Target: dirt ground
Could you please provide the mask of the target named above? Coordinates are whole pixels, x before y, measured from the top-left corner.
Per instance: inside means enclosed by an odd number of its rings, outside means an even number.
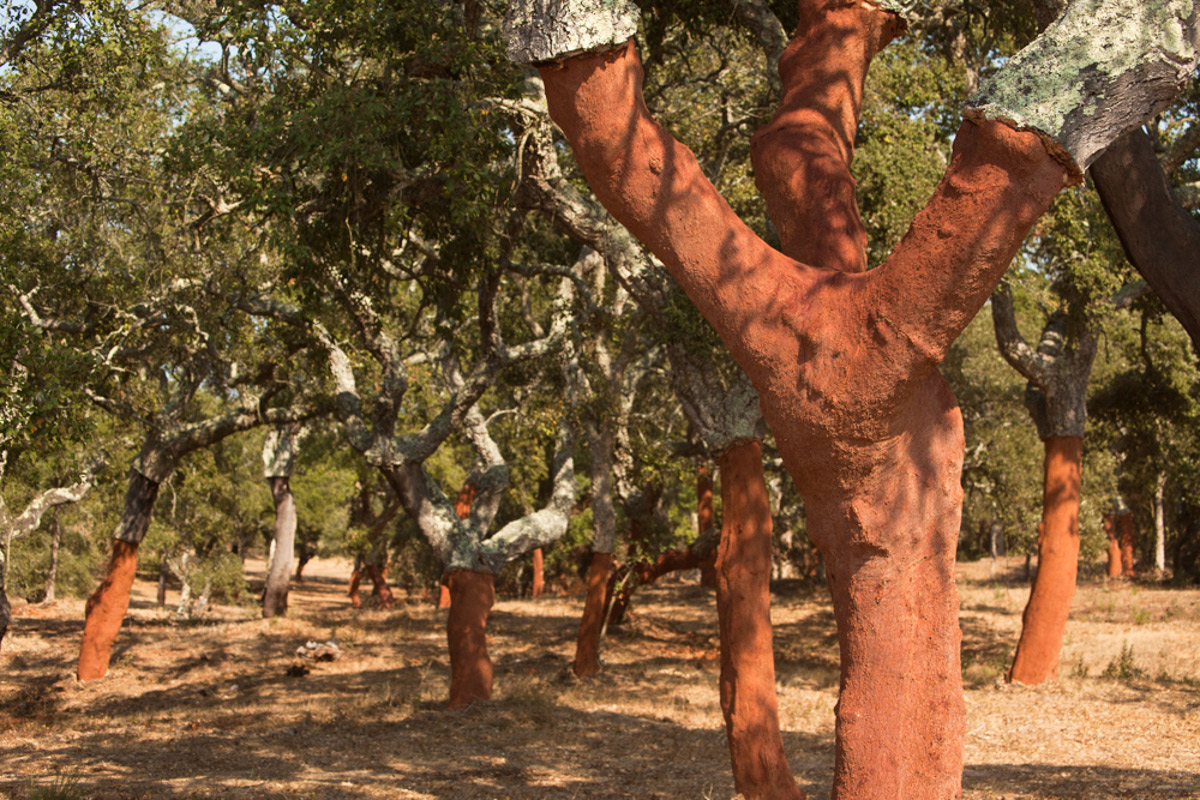
[[[327,560],[310,564],[285,619],[261,620],[253,607],[217,607],[202,620],[179,624],[152,603],[154,585],[141,581],[108,678],[81,687],[72,676],[81,629],[82,601],[62,601],[52,607],[19,605],[0,659],[0,797],[149,798],[564,798],[729,798],[733,792],[717,694],[718,652],[713,597],[692,582],[667,583],[638,592],[630,623],[604,640],[604,674],[581,683],[568,672],[582,597],[499,601],[488,629],[497,674],[495,699],[455,713],[442,709],[449,676],[443,634],[446,613],[412,597],[390,611],[351,608],[343,590],[349,564]],[[960,567],[968,725],[964,797],[970,800],[1021,799],[1156,800],[1200,798],[1200,593],[1083,579],[1074,606],[1058,682],[1038,688],[1007,687],[998,682],[1014,646],[1028,589],[1017,566],[983,562]],[[838,661],[834,622],[824,590],[791,584],[774,594],[778,682],[785,742],[796,777],[814,800],[829,798]],[[335,636],[343,656],[291,678],[297,646]],[[262,564],[248,563],[251,580],[261,580]]]

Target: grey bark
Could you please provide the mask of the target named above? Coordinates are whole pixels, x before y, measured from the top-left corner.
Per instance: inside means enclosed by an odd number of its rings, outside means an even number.
[[[52,605],[56,600],[56,580],[62,534],[59,516],[59,509],[57,506],[51,511],[50,526],[51,539],[50,546],[50,557],[43,603]]]
[[[639,18],[638,8],[626,0],[511,0],[504,24],[508,56],[517,63],[536,64],[557,61],[582,53],[614,49],[622,45],[635,35]]]
[[[286,614],[291,567],[294,558],[297,512],[295,500],[290,488],[289,481],[301,441],[307,428],[301,423],[273,428],[265,441],[262,455],[264,466],[263,473],[271,492],[275,510],[275,520],[263,601],[263,617],[267,618]]]
[[[148,531],[160,484],[150,479],[135,469],[131,469],[121,517],[114,532],[113,539],[139,545]]]
[[[1042,133],[1051,151],[1081,175],[1108,145],[1168,106],[1190,78],[1200,56],[1200,0],[1075,0],[1053,24],[986,82],[980,92],[970,100],[965,113],[970,117],[999,119],[1018,128]]]
[[[1139,130],[1127,134],[1110,147],[1092,166],[1090,174],[1109,218],[1123,246],[1126,256],[1189,334],[1195,351],[1200,355],[1200,224],[1174,198],[1167,178],[1159,164],[1150,136]]]
[[[1085,328],[1068,347],[1065,315],[1054,313],[1046,323],[1036,350],[1029,347],[1017,328],[1011,297],[1004,291],[998,291],[990,298],[998,347],[1004,359],[1027,380],[1025,400],[1027,408],[1037,427],[1039,437],[1044,440],[1056,436],[1083,436],[1086,419],[1087,386],[1096,350],[1096,337]]]
[[[1165,527],[1165,489],[1168,477],[1167,472],[1160,472],[1156,477],[1154,501],[1154,515],[1155,537],[1154,560],[1155,568],[1159,576],[1162,576],[1166,568],[1165,540],[1166,536]]]

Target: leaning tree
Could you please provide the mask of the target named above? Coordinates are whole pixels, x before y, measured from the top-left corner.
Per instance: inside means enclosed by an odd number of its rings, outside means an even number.
[[[849,171],[865,73],[871,60],[901,29],[908,4],[801,0],[799,30],[778,63],[784,92],[777,116],[754,138],[755,177],[780,236],[782,253],[768,246],[738,219],[701,171],[692,153],[654,122],[641,97],[642,71],[634,44],[637,9],[623,2],[528,0],[512,4],[507,25],[512,58],[539,66],[552,115],[568,139],[587,180],[606,207],[661,260],[720,335],[758,390],[785,463],[806,498],[810,535],[825,555],[839,630],[842,670],[834,796],[951,798],[960,794],[965,721],[953,566],[961,506],[962,421],[952,394],[935,367],[999,280],[1030,228],[1062,187],[1073,183],[1111,140],[1165,106],[1195,66],[1200,7],[1180,0],[1087,0],[1078,3],[996,75],[970,103],[945,178],[884,264],[867,273],[862,230]],[[748,797],[770,796],[767,786],[737,786]]]

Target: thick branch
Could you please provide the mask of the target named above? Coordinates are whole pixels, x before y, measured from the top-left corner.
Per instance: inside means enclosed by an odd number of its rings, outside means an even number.
[[[1090,170],[1093,182],[1128,258],[1191,336],[1194,349],[1200,354],[1200,252],[1200,224],[1174,199],[1168,182],[1156,158],[1150,137],[1140,130],[1123,136],[1099,158]]]

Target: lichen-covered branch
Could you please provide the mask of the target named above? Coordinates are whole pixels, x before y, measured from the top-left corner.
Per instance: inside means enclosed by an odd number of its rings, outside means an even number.
[[[1079,176],[1115,140],[1168,106],[1194,72],[1200,53],[1200,0],[1074,0],[1059,19],[985,83],[982,89],[969,103],[967,114],[976,119],[999,119],[1021,129],[1035,130],[1047,138],[1047,146]]]

